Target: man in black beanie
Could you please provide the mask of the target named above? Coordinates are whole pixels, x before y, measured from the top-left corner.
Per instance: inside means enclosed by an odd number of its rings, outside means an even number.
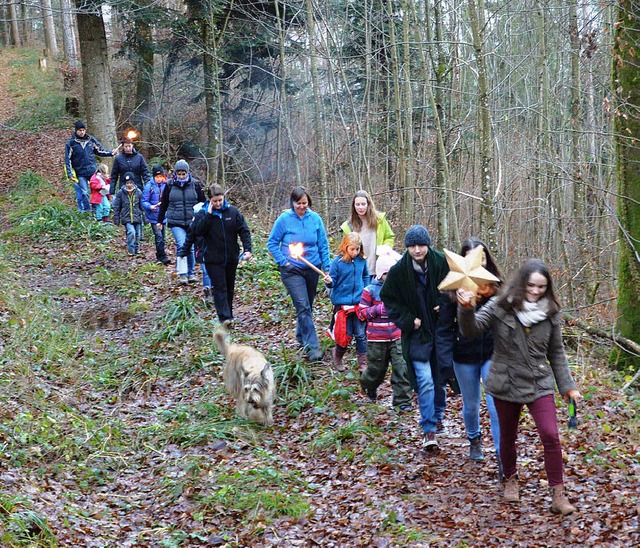
[[[74,132],[65,145],[65,169],[67,178],[73,185],[75,191],[78,210],[82,212],[91,212],[91,207],[89,201],[89,187],[88,182],[97,170],[97,164],[95,156],[106,157],[113,157],[117,152],[119,147],[111,151],[105,150],[99,141],[87,133],[85,123],[79,119],[74,125]]]
[[[444,254],[432,248],[429,232],[424,226],[414,225],[406,232],[404,244],[407,249],[403,256],[389,271],[380,295],[391,320],[401,329],[402,335],[401,339],[403,354],[408,367],[408,374],[411,384],[418,396],[418,401],[421,417],[420,424],[423,435],[422,445],[425,450],[437,449],[436,430],[444,412],[444,385],[439,378],[437,357],[448,361],[446,354],[449,346],[437,333],[436,327],[438,319],[439,304],[442,296],[437,287],[449,271],[448,265]]]

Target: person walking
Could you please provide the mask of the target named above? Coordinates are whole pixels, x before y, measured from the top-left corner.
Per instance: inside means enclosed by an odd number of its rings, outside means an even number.
[[[118,192],[113,201],[113,217],[115,226],[121,224],[125,226],[128,253],[130,257],[139,254],[141,232],[144,220],[144,212],[142,206],[142,194],[135,184],[134,174],[126,173],[124,177],[125,186]]]
[[[577,400],[581,397],[570,371],[562,340],[560,307],[548,268],[540,260],[530,259],[519,269],[501,295],[493,298],[479,310],[475,310],[472,304],[474,293],[461,289],[456,290],[459,304],[458,317],[461,333],[467,337],[476,337],[488,330],[493,330],[494,352],[486,384],[487,391],[493,396],[498,416],[500,429],[500,455],[504,472],[504,499],[508,502],[519,502],[516,442],[520,417],[523,406],[528,407],[543,445],[544,465],[552,496],[551,511],[564,515],[572,513],[577,509],[567,499],[564,489],[562,449],[558,429],[554,396],[555,384],[565,400]]]
[[[118,153],[119,146],[112,150],[105,150],[99,141],[87,133],[86,126],[83,121],[77,120],[74,126],[74,132],[65,145],[65,171],[67,179],[73,184],[78,210],[83,213],[91,211],[89,186],[88,182],[97,169],[96,156],[103,157],[113,157]]]
[[[492,331],[489,329],[477,337],[465,337],[460,332],[457,319],[457,310],[458,306],[455,291],[446,292],[450,298],[442,302],[440,310],[440,325],[451,342],[452,348],[453,366],[463,400],[462,413],[466,434],[469,441],[469,459],[475,461],[482,461],[484,457],[482,447],[482,436],[480,421],[481,384],[485,385],[490,368],[494,345]],[[482,266],[502,281],[502,275],[485,243],[473,237],[463,241],[459,255],[464,256],[477,247],[483,248]],[[498,474],[502,478],[502,467],[500,459],[500,429],[493,397],[485,391],[485,401],[490,420],[490,428],[497,460]],[[497,293],[500,282],[479,287],[475,308],[479,311]]]
[[[187,232],[193,218],[194,206],[199,202],[205,202],[206,198],[199,181],[192,176],[188,162],[181,159],[176,162],[173,175],[163,191],[156,227],[161,230],[166,218],[167,226],[171,230],[176,246],[176,256],[187,256],[187,273],[181,272],[177,260],[176,265],[180,284],[196,283],[197,279],[195,275],[195,253],[192,246],[185,248],[185,253],[181,253],[185,243]]]
[[[110,187],[109,172],[107,164],[100,163],[95,174],[90,178],[90,204],[97,221],[109,222],[109,216],[111,209],[111,205],[108,196]]]
[[[124,174],[129,173],[133,174],[135,184],[142,192],[145,185],[151,181],[151,176],[146,162],[143,156],[135,149],[133,141],[129,137],[124,137],[121,141],[122,152],[116,155],[113,164],[111,172],[111,185],[110,194],[115,195],[120,187],[123,186]]]
[[[211,282],[211,292],[220,323],[233,322],[233,303],[236,273],[240,257],[245,260],[252,258],[252,249],[251,234],[244,217],[236,207],[228,203],[221,186],[215,183],[207,190],[209,201],[196,214],[190,227],[180,256],[184,256],[199,237],[203,243],[202,253],[204,258],[204,265]],[[238,238],[242,243],[243,251],[241,256]]]
[[[389,271],[380,295],[391,320],[401,329],[401,340],[403,355],[407,364],[410,383],[417,394],[420,413],[420,426],[423,434],[422,441],[423,449],[429,451],[438,448],[436,430],[444,412],[445,401],[444,396],[445,385],[440,383],[440,375],[438,371],[438,357],[440,362],[447,348],[446,341],[439,339],[437,327],[439,306],[444,296],[436,288],[450,270],[444,254],[431,247],[431,239],[428,231],[424,226],[414,225],[406,231],[404,243],[407,250],[402,257]]]
[[[167,257],[165,246],[166,238],[165,227],[166,219],[158,228],[159,209],[161,205],[161,198],[167,183],[167,177],[162,165],[155,165],[152,170],[152,178],[144,187],[142,194],[142,204],[147,220],[150,224],[154,235],[157,262],[167,266],[172,261]]]
[[[357,190],[352,199],[349,218],[340,227],[345,235],[351,232],[358,232],[363,242],[363,252],[367,262],[368,271],[372,276],[376,271],[376,263],[378,251],[378,246],[387,246],[393,249],[395,236],[383,212],[378,212],[372,198],[366,190]]]
[[[293,244],[299,244],[303,247],[304,258],[325,273],[323,280],[331,281],[327,272],[330,264],[329,245],[324,224],[320,216],[311,209],[312,203],[311,197],[304,187],[298,185],[292,189],[289,201],[290,207],[277,218],[268,237],[267,246],[279,268],[281,277],[296,311],[296,339],[305,350],[308,358],[312,361],[322,361],[323,354],[319,347],[319,342],[313,318],[312,311],[318,284],[319,274],[298,258],[289,246]]]

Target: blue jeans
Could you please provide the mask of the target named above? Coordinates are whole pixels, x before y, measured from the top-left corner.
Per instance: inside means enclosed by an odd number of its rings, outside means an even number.
[[[166,259],[165,242],[165,225],[163,225],[161,229],[156,228],[157,223],[150,223],[154,236],[156,252],[156,259],[160,261]]]
[[[75,183],[73,185],[75,191],[77,206],[79,211],[83,212],[87,212],[91,211],[91,205],[89,199],[89,188],[87,178],[83,177],[77,177],[78,181]]]
[[[319,342],[312,316],[312,309],[316,294],[319,275],[309,268],[286,267],[281,267],[280,270],[282,280],[292,300],[296,313],[296,338],[301,345],[307,349],[307,352],[319,350]]]
[[[357,354],[367,354],[366,322],[361,321],[354,313],[347,316],[347,333],[355,339],[356,351]]]
[[[184,244],[186,239],[187,230],[185,228],[178,226],[174,226],[170,228],[176,243],[176,255],[179,255]],[[188,269],[187,274],[189,277],[194,275],[195,265],[195,251],[192,245],[187,258],[187,265]]]
[[[481,380],[484,385],[492,361],[488,360],[481,364],[464,364],[453,361],[454,370],[460,387],[463,403],[463,417],[466,433],[469,440],[481,435],[480,420]],[[500,454],[499,448],[500,430],[497,413],[493,397],[485,392],[486,404],[490,419],[490,428],[496,454]]]
[[[211,279],[207,271],[206,267],[204,263],[201,264],[202,278],[202,283],[203,287],[211,287],[212,285]]]
[[[129,253],[138,253],[140,245],[140,238],[142,231],[142,223],[126,223],[125,227],[126,229],[127,248]]]
[[[430,362],[412,361],[418,388],[418,401],[421,418],[419,424],[424,434],[436,431],[436,425],[437,421],[434,402],[435,388]]]

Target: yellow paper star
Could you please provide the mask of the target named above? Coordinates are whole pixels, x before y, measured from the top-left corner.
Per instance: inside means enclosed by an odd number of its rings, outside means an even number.
[[[478,286],[501,281],[497,277],[492,274],[481,265],[482,261],[483,249],[481,245],[473,249],[464,257],[448,250],[444,249],[450,271],[438,286],[438,290],[453,290],[461,288],[474,293],[477,293]]]

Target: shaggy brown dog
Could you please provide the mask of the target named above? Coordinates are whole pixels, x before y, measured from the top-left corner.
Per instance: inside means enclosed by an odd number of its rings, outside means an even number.
[[[272,368],[262,353],[246,345],[231,344],[227,343],[228,330],[226,325],[222,325],[214,333],[215,344],[224,357],[226,361],[223,375],[226,389],[236,402],[236,412],[241,417],[266,426],[273,425],[272,407],[275,396],[275,383]]]

